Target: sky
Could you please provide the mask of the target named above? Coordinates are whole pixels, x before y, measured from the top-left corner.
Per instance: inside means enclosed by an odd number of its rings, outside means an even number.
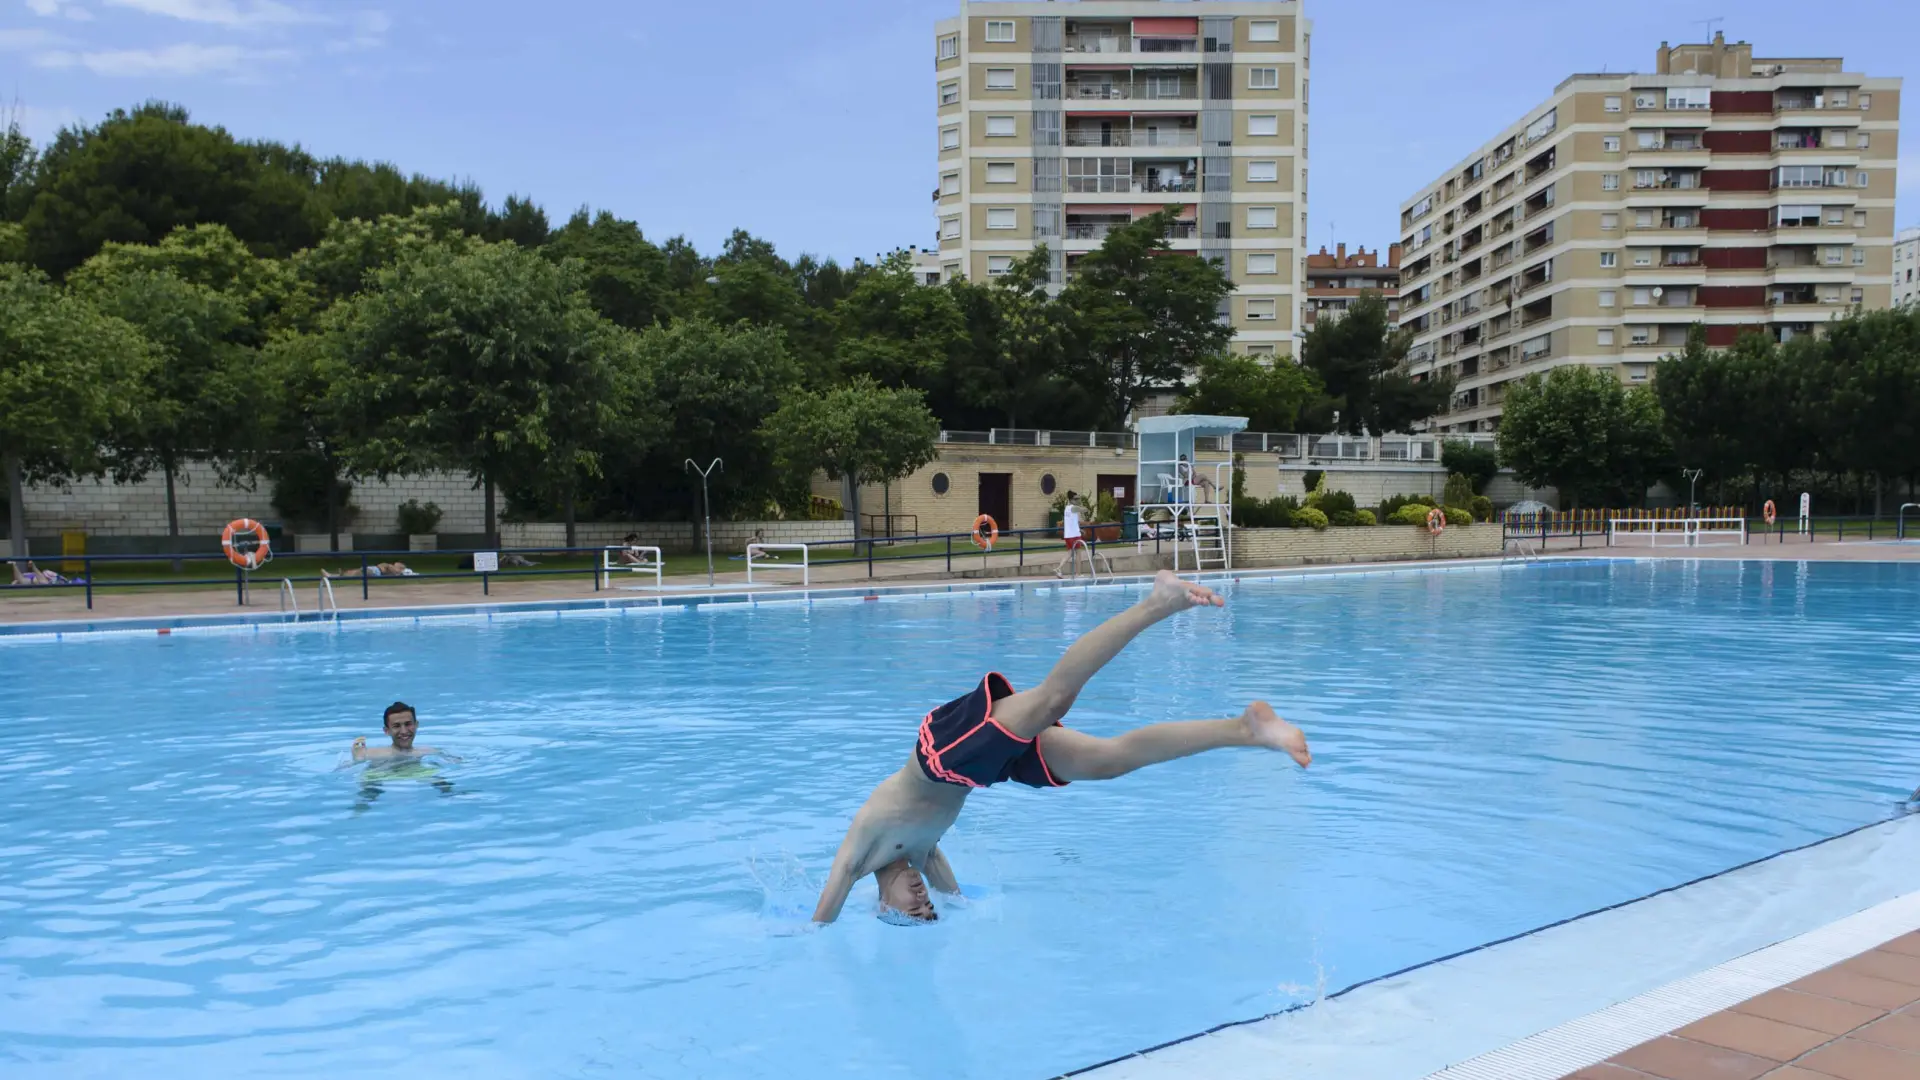
[[[476,182],[494,203],[510,193],[533,197],[557,223],[583,205],[635,219],[656,240],[682,234],[711,251],[737,226],[774,242],[783,253],[852,259],[933,240],[930,193],[937,184],[933,23],[958,12],[954,0],[87,0],[0,0],[0,103],[35,140],[153,98],[175,103],[241,137],[295,142],[318,154],[390,161],[407,171]],[[1579,72],[1650,70],[1658,43],[1707,40],[1713,27],[1767,55],[1845,56],[1847,70],[1920,82],[1920,4],[1909,0],[1614,0],[1602,5],[1550,0],[1483,0],[1477,3],[1306,0],[1313,31],[1309,244],[1383,245],[1396,237],[1399,204]],[[1901,156],[1900,224],[1920,226],[1920,134],[1910,134]]]

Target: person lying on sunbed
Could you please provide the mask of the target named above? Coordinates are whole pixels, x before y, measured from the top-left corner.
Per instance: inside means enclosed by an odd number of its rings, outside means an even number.
[[[32,561],[27,561],[23,572],[20,562],[10,563],[12,574],[12,584],[16,586],[59,585],[84,583],[84,579],[69,579],[55,572],[38,569]]]
[[[418,576],[417,572],[400,562],[372,563],[364,568],[365,577],[401,577]],[[322,573],[324,578],[358,578],[363,576],[362,568],[330,572],[323,569]]]

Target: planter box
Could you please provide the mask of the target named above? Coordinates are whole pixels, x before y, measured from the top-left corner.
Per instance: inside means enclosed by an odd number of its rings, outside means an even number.
[[[410,534],[408,538],[408,550],[416,552],[429,552],[438,550],[438,534]]]

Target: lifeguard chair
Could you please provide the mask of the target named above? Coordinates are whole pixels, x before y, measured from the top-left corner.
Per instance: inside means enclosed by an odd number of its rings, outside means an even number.
[[[1135,422],[1138,456],[1136,486],[1141,529],[1167,530],[1172,540],[1175,572],[1231,569],[1231,459],[1202,467],[1196,460],[1196,439],[1227,437],[1248,427],[1245,417],[1190,415],[1146,417]]]

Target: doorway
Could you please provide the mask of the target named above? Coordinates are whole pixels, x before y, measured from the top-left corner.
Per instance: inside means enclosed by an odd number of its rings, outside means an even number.
[[[1134,506],[1136,475],[1130,474],[1099,474],[1096,478],[1096,495],[1103,494],[1111,496],[1115,501],[1116,510],[1123,511]]]
[[[978,477],[978,513],[992,517],[997,527],[1003,531],[1011,528],[1011,485],[1013,473],[980,473]]]

